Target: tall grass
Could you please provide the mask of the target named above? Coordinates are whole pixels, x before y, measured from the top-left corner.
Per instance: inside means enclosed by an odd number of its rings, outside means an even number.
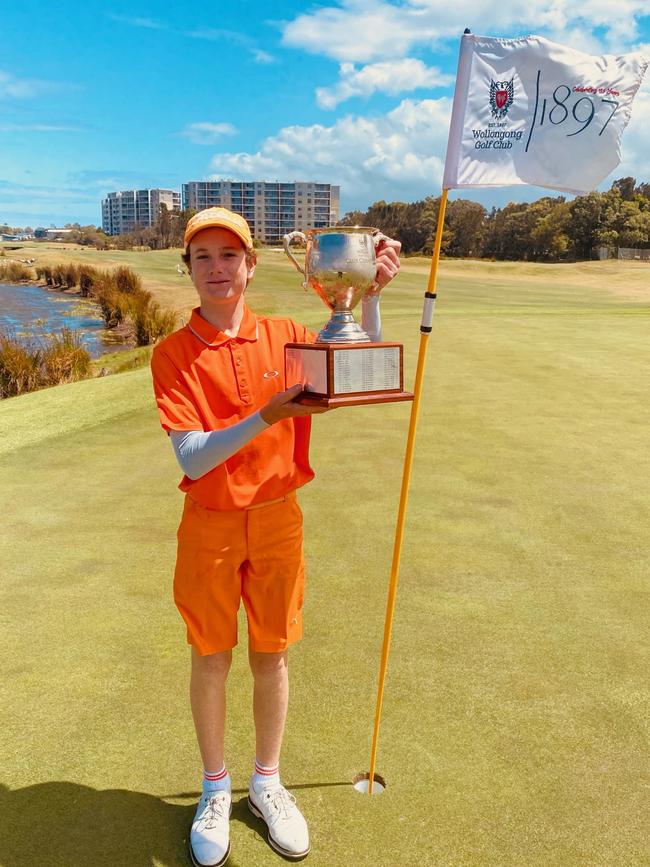
[[[111,272],[117,290],[122,293],[132,295],[137,295],[143,291],[141,278],[136,273],[126,266],[120,266]]]
[[[82,297],[87,297],[92,293],[93,287],[100,274],[100,270],[90,265],[83,264],[78,266],[78,279],[80,291]]]
[[[128,299],[116,289],[110,275],[104,274],[95,282],[93,289],[93,295],[99,305],[106,328],[114,328],[122,323],[128,310]]]
[[[51,271],[52,279],[52,284],[56,287],[62,287],[65,283],[65,270],[64,266],[57,265],[52,267]]]
[[[11,261],[0,265],[0,282],[11,283],[16,283],[26,281],[30,281],[34,279],[34,273],[32,269],[19,262]]]
[[[40,377],[40,360],[37,352],[32,351],[9,334],[0,332],[0,399],[17,395],[31,391],[39,387]]]
[[[156,342],[175,329],[177,321],[176,312],[162,308],[154,301],[152,294],[143,288],[140,277],[127,267],[120,267],[112,271],[97,272],[91,292],[100,306],[106,327],[112,328],[129,321],[133,327],[133,336],[137,346],[144,346]]]
[[[79,333],[64,327],[59,334],[54,333],[47,335],[47,343],[41,353],[41,368],[42,384],[46,386],[88,378],[91,368],[91,357],[83,345]]]
[[[176,329],[177,315],[173,310],[165,309],[150,298],[145,302],[141,303],[132,308],[131,314],[134,327],[134,334],[137,346],[143,346],[155,343]]]
[[[89,354],[82,344],[80,334],[64,327],[60,333],[44,334],[39,344],[26,344],[16,338],[15,334],[0,331],[0,399],[18,395],[56,384],[87,378],[91,371],[91,360]]]

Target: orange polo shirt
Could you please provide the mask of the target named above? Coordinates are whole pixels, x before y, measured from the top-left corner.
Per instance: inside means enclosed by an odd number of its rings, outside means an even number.
[[[286,388],[284,369],[284,345],[289,342],[313,342],[315,338],[305,327],[287,319],[257,316],[246,306],[237,337],[231,338],[201,317],[197,306],[192,312],[189,323],[160,342],[154,349],[151,364],[154,388],[161,425],[166,430],[219,430],[233,425],[262,408],[274,394]],[[197,480],[184,476],[178,487],[203,507],[218,510],[234,510],[281,497],[311,480],[315,476],[309,462],[310,416],[282,420],[262,431],[230,458]]]

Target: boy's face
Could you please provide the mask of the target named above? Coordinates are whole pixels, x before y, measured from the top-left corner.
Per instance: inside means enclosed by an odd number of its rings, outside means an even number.
[[[191,277],[199,295],[202,305],[213,306],[232,305],[244,294],[248,281],[252,278],[256,264],[254,256],[247,256],[243,245],[238,236],[226,229],[218,227],[209,227],[198,232],[190,241],[190,267]]]

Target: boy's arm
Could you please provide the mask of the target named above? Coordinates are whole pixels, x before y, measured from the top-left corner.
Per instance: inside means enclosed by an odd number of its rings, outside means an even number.
[[[258,411],[242,421],[222,430],[206,432],[201,430],[182,431],[172,430],[169,433],[176,457],[184,473],[192,480],[196,480],[224,462],[268,426]]]
[[[401,247],[401,243],[390,238],[379,242],[376,256],[377,268],[375,289],[365,294],[362,299],[362,313],[361,326],[373,342],[380,342],[382,338],[382,332],[379,302],[380,292],[398,273],[400,266],[399,254]]]
[[[368,335],[372,342],[381,342],[382,338],[382,331],[379,300],[379,293],[364,296],[362,299],[362,307],[361,326]]]
[[[275,394],[262,409],[242,421],[222,430],[206,432],[202,430],[183,431],[171,429],[169,433],[177,459],[184,473],[192,480],[196,480],[224,462],[263,430],[281,419],[318,414],[328,411],[326,407],[306,406],[292,402],[302,389],[301,384],[296,384],[282,392]]]

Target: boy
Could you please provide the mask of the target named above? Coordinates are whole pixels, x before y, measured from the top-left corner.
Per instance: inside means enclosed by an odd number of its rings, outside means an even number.
[[[200,300],[187,325],[157,344],[152,355],[152,372],[159,415],[185,475],[179,487],[186,495],[178,536],[178,551],[174,579],[174,600],[186,624],[191,653],[190,701],[203,768],[202,794],[190,832],[189,851],[194,865],[217,867],[229,856],[230,779],[224,761],[225,685],[237,636],[237,611],[243,599],[248,621],[249,660],[254,682],[253,710],[256,735],[256,761],[249,788],[248,807],[267,824],[269,844],[286,858],[303,858],[310,850],[308,827],[294,799],[279,781],[279,759],[288,703],[287,647],[301,638],[304,573],[301,514],[294,491],[313,478],[308,455],[311,415],[326,410],[293,402],[302,386],[284,383],[284,345],[289,342],[313,342],[316,336],[291,320],[257,316],[245,305],[245,290],[255,271],[256,259],[250,230],[244,218],[221,207],[200,211],[187,223],[184,258]],[[383,242],[377,253],[377,293],[362,299],[362,324],[372,339],[380,339],[379,291],[399,270],[399,242]]]

